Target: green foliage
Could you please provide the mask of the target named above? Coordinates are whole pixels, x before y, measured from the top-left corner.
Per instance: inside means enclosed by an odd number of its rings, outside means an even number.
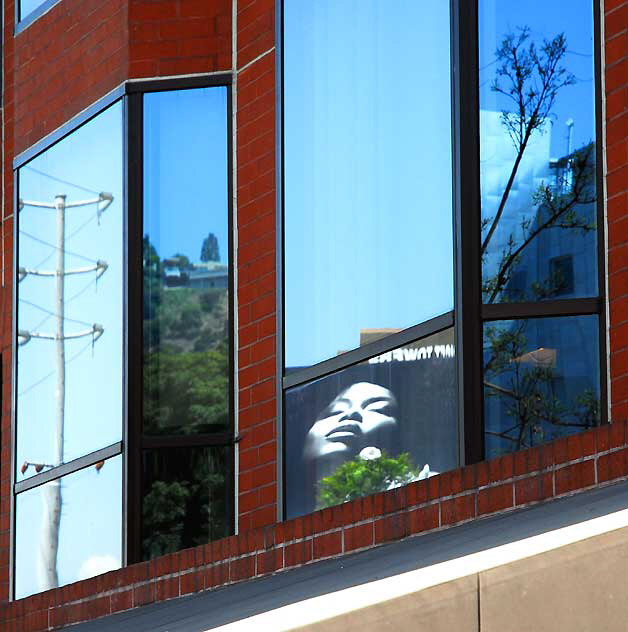
[[[379,458],[368,460],[357,457],[340,465],[333,474],[322,479],[319,485],[319,490],[317,508],[324,508],[340,504],[360,497],[407,484],[418,476],[418,472],[413,467],[406,452],[396,457],[390,457],[383,453]]]
[[[212,289],[205,290],[199,294],[199,299],[200,305],[202,310],[207,313],[211,313],[217,306],[222,297],[225,295],[225,291],[222,289],[214,288]]]
[[[163,298],[162,273],[161,263],[155,247],[149,242],[148,235],[143,238],[143,282],[144,286],[143,299],[143,308],[144,320],[154,318]]]
[[[185,255],[181,253],[177,253],[167,260],[173,263],[182,272],[189,270],[191,268],[191,264],[189,258]]]
[[[210,232],[203,242],[200,257],[201,262],[220,261],[219,246],[218,241],[216,235]]]
[[[182,539],[183,523],[186,513],[186,506],[190,493],[185,484],[178,482],[168,483],[158,480],[153,482],[150,490],[143,500],[143,522],[145,526],[144,531],[150,533],[143,541],[145,559],[150,559],[182,548]]]
[[[144,374],[144,422],[146,431],[152,433],[167,433],[180,432],[184,433],[209,432],[228,424],[229,400],[228,352],[226,345],[214,351],[166,353],[152,352],[145,357]]]
[[[162,272],[165,263],[160,261],[154,248],[145,238],[144,293],[144,347],[147,354],[156,351],[181,352],[215,350],[228,339],[228,294],[226,289],[197,289],[182,287],[164,289]]]
[[[163,272],[166,266],[177,266],[183,271],[191,266],[186,256],[178,255],[162,261],[154,247],[145,236],[143,245],[144,305],[144,429],[145,434],[193,434],[226,429],[228,425],[230,387],[228,329],[228,298],[226,289],[203,290],[184,287],[165,288]],[[155,460],[150,470],[155,477],[143,499],[143,552],[146,559],[222,537],[228,532],[224,474],[229,468],[224,459],[230,450],[218,448],[186,449],[169,449],[168,460],[158,456],[156,451],[146,451]]]
[[[227,469],[224,459],[228,453],[220,448],[186,450],[169,450],[167,455],[155,451],[148,454],[149,468],[158,478],[152,482],[143,502],[142,524],[144,560],[185,548],[199,545],[227,535],[227,508],[225,500],[225,473]]]

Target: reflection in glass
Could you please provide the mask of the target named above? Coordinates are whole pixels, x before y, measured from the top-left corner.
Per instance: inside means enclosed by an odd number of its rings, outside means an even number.
[[[168,448],[144,451],[144,487],[142,513],[142,536],[143,558],[149,559],[185,548],[203,544],[229,534],[228,482],[230,478],[230,448],[222,447],[201,448]]]
[[[563,0],[527,0],[518,3],[480,0],[480,129],[482,224],[483,297],[485,303],[593,296],[598,294],[596,257],[595,106],[593,19],[593,3],[589,0],[575,0],[567,6]],[[573,267],[569,269],[551,264],[558,258],[572,257]]]
[[[18,331],[17,364],[17,481],[121,440],[122,427],[123,224],[122,105],[118,102],[18,170],[19,202],[17,294]]]
[[[402,329],[453,309],[452,199],[450,81],[450,3],[439,0],[408,2],[373,0],[288,0],[284,1],[285,235],[285,350],[287,370],[310,365],[359,346],[358,333],[364,327]],[[405,78],[394,82],[391,73]]]
[[[56,586],[60,586],[103,573],[121,567],[122,543],[122,456],[116,456],[57,480],[16,495],[15,550],[15,594],[18,599]],[[55,511],[55,496],[62,492],[63,502],[56,534],[52,532],[50,514]]]
[[[486,457],[490,458],[537,445],[596,426],[600,424],[600,405],[598,317],[594,315],[491,322],[484,325],[484,392]]]
[[[144,432],[151,434],[167,434],[208,432],[226,427],[229,420],[229,301],[228,295],[230,246],[228,222],[227,87],[214,87],[210,88],[153,93],[144,95],[144,384]]]
[[[458,464],[458,438],[456,392],[456,368],[453,329],[442,332],[301,386],[289,389],[285,395],[286,427],[286,500],[288,517],[309,513],[318,507],[330,506],[364,495],[391,488],[453,468]]]
[[[39,7],[44,4],[46,0],[19,0],[19,19],[22,20],[30,15],[34,11]]]

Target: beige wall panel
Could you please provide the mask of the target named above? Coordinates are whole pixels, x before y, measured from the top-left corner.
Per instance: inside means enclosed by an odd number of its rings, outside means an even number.
[[[477,576],[474,575],[436,586],[350,613],[299,628],[298,631],[317,632],[365,632],[369,631],[432,632],[478,632]]]
[[[480,612],[481,632],[626,632],[628,628],[628,529],[620,529],[539,555],[482,572],[480,576]]]

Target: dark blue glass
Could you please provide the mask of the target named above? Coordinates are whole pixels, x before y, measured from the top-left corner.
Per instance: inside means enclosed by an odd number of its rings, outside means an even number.
[[[531,447],[599,425],[601,416],[599,365],[598,316],[593,315],[490,322],[484,324],[484,392],[486,457],[491,458],[507,453]]]
[[[589,0],[575,0],[567,5],[561,0],[526,0],[522,2],[501,2],[497,0],[479,0],[480,98],[480,144],[481,162],[483,299],[485,303],[528,301],[596,296],[598,292],[596,201],[596,142],[593,3]]]

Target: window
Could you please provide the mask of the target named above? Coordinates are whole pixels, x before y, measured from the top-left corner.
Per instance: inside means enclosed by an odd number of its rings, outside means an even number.
[[[123,354],[123,106],[118,101],[80,128],[18,169],[18,216],[16,433],[16,596],[22,596],[120,566],[122,561],[120,512],[122,507],[121,458],[124,413],[122,396]],[[21,572],[38,567],[38,574]],[[100,501],[87,508],[92,499],[98,497]]]
[[[286,0],[283,7],[284,177],[284,318],[286,514],[292,516],[332,502],[320,487],[332,476],[342,477],[350,467],[362,471],[367,453],[384,453],[377,463],[389,463],[377,490],[426,473],[454,467],[458,461],[455,385],[456,376],[451,312],[454,308],[451,79],[449,4],[444,2],[398,3],[339,1],[308,3]],[[332,426],[347,415],[344,432],[332,432]],[[368,416],[374,421],[373,433],[366,433]],[[436,320],[419,331],[412,328],[431,319]],[[393,81],[392,69],[404,81]]]
[[[374,356],[330,374],[285,390],[286,443],[286,498],[289,517],[311,512],[315,509],[336,505],[359,496],[395,487],[454,468],[458,458],[457,449],[456,370],[453,328]]]
[[[16,32],[18,32],[27,26],[39,17],[60,0],[16,0]]]
[[[232,275],[230,185],[230,100],[228,76],[208,81],[135,83],[107,98],[108,107],[98,104],[45,145],[29,150],[18,166],[16,408],[15,423],[15,547],[14,594],[18,598],[230,534],[233,528],[233,422]]]
[[[600,424],[604,418],[600,358],[602,331],[598,250],[600,220],[598,196],[598,181],[594,23],[593,2],[582,0],[571,3],[567,12],[563,3],[532,0],[516,4],[479,1],[479,67],[482,300],[484,307],[484,393],[485,455],[489,457],[532,446]]]
[[[601,226],[598,155],[599,105],[594,36],[599,19],[590,0],[572,2],[530,0],[516,4],[485,0],[449,3],[357,2],[350,0],[310,4],[284,0],[282,7],[283,327],[284,514],[290,517],[446,469],[528,447],[605,422],[603,310],[598,252]],[[380,421],[369,435],[367,417]]]
[[[228,119],[228,88],[221,86],[143,94],[143,308],[143,476],[141,530],[143,560],[222,537],[230,532],[230,502],[232,450],[230,312],[230,261]]]

